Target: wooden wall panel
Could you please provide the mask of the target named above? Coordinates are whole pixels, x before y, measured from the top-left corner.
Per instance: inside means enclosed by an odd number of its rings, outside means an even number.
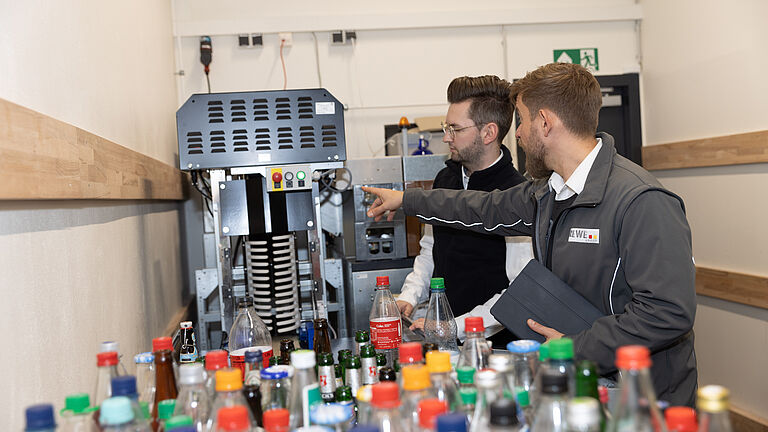
[[[763,277],[701,267],[696,267],[696,290],[698,294],[757,307],[768,309],[768,277]]]
[[[683,168],[761,163],[768,162],[768,130],[748,133],[663,144],[646,146],[642,150],[643,166],[648,170],[676,169]]]
[[[176,168],[66,123],[10,102],[0,99],[0,198],[4,200],[77,199],[184,200],[188,195],[189,176]]]

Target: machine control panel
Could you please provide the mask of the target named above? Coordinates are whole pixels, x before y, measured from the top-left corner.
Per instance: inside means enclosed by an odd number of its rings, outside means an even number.
[[[286,166],[270,166],[268,172],[268,191],[282,191],[305,190],[311,190],[312,184],[310,176],[310,165],[288,165]]]

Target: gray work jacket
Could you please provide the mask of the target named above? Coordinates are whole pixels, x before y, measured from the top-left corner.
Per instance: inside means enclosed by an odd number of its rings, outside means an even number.
[[[693,405],[697,383],[693,328],[696,307],[695,290],[695,270],[692,256],[691,235],[681,198],[666,189],[647,171],[616,153],[613,137],[599,132],[603,144],[590,171],[583,191],[561,215],[553,233],[549,232],[554,195],[545,179],[529,181],[507,190],[494,192],[408,189],[404,196],[403,207],[406,214],[416,216],[426,223],[457,227],[509,236],[532,236],[536,258],[545,263],[550,234],[552,236],[551,271],[604,313],[588,330],[568,336],[573,337],[576,359],[588,358],[596,362],[602,375],[616,373],[615,354],[617,347],[634,344],[646,346],[652,351],[652,381],[658,397],[675,405]]]

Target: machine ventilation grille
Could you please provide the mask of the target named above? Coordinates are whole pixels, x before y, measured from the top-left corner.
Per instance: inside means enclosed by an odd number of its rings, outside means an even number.
[[[337,147],[337,134],[335,125],[322,125],[322,147]]]
[[[187,145],[187,154],[203,154],[203,140],[201,132],[188,132],[186,141]]]
[[[279,150],[289,150],[293,149],[293,140],[292,129],[289,127],[281,127],[277,129],[278,147]]]
[[[271,150],[269,129],[265,128],[259,128],[255,130],[255,142],[256,148],[254,149],[258,151],[263,150],[267,150],[265,151]]]
[[[246,122],[246,114],[245,101],[241,99],[235,99],[230,101],[230,110],[231,122]]]
[[[223,102],[219,100],[212,100],[208,102],[208,123],[224,123],[224,115]]]

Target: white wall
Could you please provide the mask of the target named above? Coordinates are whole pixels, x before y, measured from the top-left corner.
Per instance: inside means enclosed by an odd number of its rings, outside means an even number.
[[[118,340],[131,370],[133,354],[150,349],[151,338],[158,335],[181,305],[182,274],[179,249],[179,215],[177,202],[91,201],[0,202],[0,294],[4,300],[0,313],[3,347],[0,359],[0,402],[3,430],[22,430],[24,408],[32,403],[51,402],[60,410],[68,393],[93,392],[96,378],[95,358],[100,340]],[[74,125],[172,165],[176,165],[175,102],[171,8],[169,2],[146,0],[130,2],[74,1],[24,1],[0,0],[0,97]]]
[[[683,1],[643,0],[642,46],[646,129],[648,145],[768,129],[768,82],[765,78],[768,60],[764,54],[768,37],[768,3],[761,0],[743,0],[732,2],[689,0]],[[693,232],[694,253],[698,265],[768,277],[768,228],[765,223],[765,215],[768,211],[765,188],[768,183],[768,164],[747,165],[654,172],[665,185],[682,196],[686,202],[688,218]],[[768,375],[764,359],[768,357],[768,315],[765,310],[700,297],[695,328],[700,384],[718,383],[731,388],[733,404],[768,419]]]

